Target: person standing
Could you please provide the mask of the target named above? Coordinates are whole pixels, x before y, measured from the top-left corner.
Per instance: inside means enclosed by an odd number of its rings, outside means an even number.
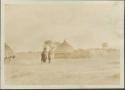
[[[50,49],[48,53],[48,56],[49,64],[54,56],[54,54],[53,49]]]
[[[41,63],[44,62],[45,63],[47,59],[48,53],[47,52],[47,48],[44,48],[41,54]]]

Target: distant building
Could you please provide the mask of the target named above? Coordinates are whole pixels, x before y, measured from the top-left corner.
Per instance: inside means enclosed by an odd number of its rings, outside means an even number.
[[[103,43],[102,46],[102,48],[96,48],[82,49],[75,49],[65,40],[60,44],[59,44],[55,50],[55,58],[86,58],[91,57],[102,56],[100,57],[105,56],[103,57],[107,56],[111,57],[116,56],[118,56],[120,52],[118,52],[120,51],[114,48],[108,48],[108,44],[107,43]]]
[[[108,48],[92,48],[87,50],[89,51],[89,52],[91,56],[105,56],[118,55],[120,53],[118,49]]]
[[[6,44],[5,45],[5,60],[10,60],[15,58],[15,57],[13,50],[10,48],[11,47]]]
[[[74,49],[65,39],[62,44],[61,42],[60,46],[59,44],[58,46],[55,50],[55,58],[71,58],[73,51],[74,53]]]
[[[55,50],[56,53],[70,53],[74,51],[74,48],[65,40],[64,39],[63,43],[60,44]]]

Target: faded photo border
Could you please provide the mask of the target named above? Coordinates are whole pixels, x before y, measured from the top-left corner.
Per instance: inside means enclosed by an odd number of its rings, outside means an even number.
[[[116,2],[120,3],[122,7],[123,10],[120,11],[123,11],[123,15],[120,15],[124,17],[124,0],[106,0],[108,1],[104,0],[100,1],[99,0],[1,0],[1,58],[0,62],[1,66],[0,69],[1,67],[1,83],[0,88],[3,89],[113,89],[122,88],[120,89],[124,88],[124,40],[121,40],[120,42],[121,46],[120,51],[120,85],[42,85],[44,86],[40,85],[16,85],[8,86],[10,85],[5,85],[4,68],[4,51],[5,53],[4,48],[5,39],[4,22],[4,5],[7,4],[35,4],[46,3],[50,3],[50,4],[54,2],[55,3],[79,3],[86,2],[86,4],[90,3],[94,3],[98,2],[98,4],[101,2],[101,3]],[[124,33],[124,27],[122,31],[121,33]],[[125,35],[123,34],[122,34],[123,36]]]

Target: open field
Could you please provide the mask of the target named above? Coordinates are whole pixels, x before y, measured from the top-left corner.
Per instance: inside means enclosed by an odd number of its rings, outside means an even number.
[[[79,59],[56,59],[52,60],[52,63],[45,63],[41,64],[39,55],[33,55],[29,56],[25,55],[17,55],[16,59],[14,61],[5,64],[5,83],[8,85],[75,85],[73,84],[78,85],[119,85],[120,83],[120,61],[119,56],[103,57],[95,57]]]

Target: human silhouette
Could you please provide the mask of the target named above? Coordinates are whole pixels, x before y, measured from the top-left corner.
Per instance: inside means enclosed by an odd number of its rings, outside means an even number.
[[[41,63],[44,62],[45,63],[47,59],[48,53],[47,52],[47,48],[44,48],[41,54]]]

